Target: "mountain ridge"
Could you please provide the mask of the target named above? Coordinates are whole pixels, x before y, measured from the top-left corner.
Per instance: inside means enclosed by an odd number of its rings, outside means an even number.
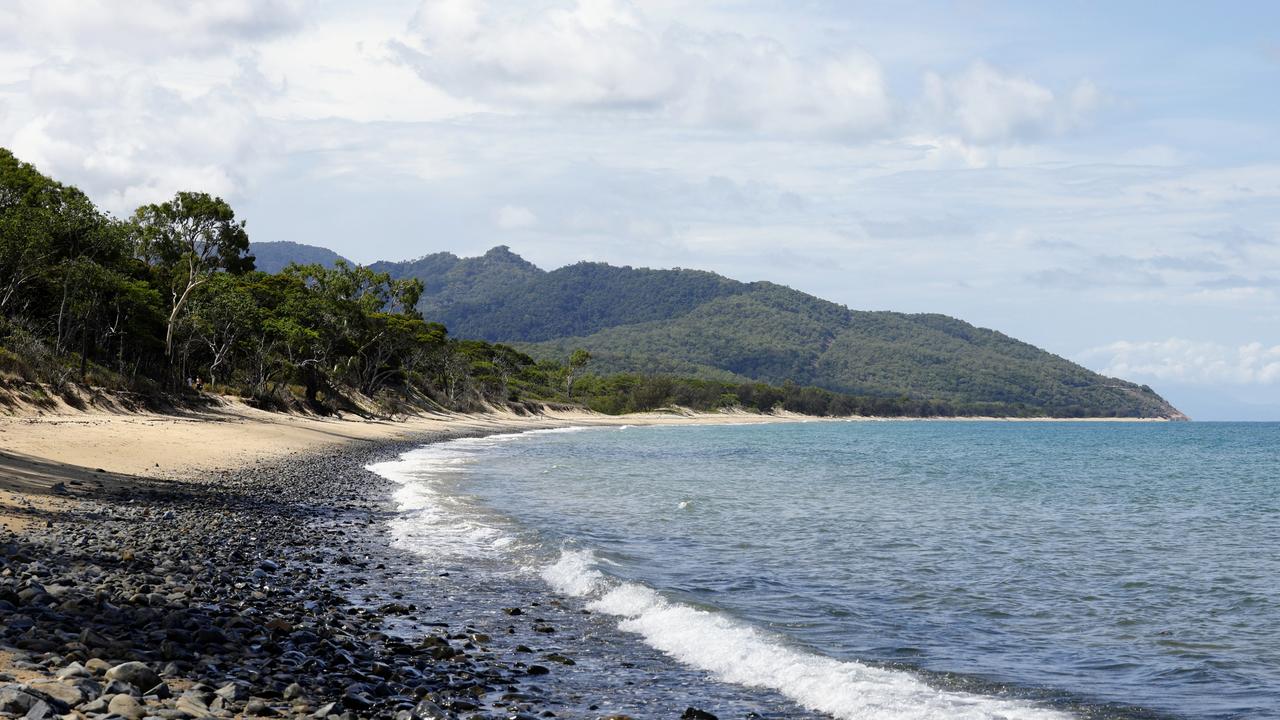
[[[273,242],[250,242],[249,253],[255,257],[255,268],[268,273],[277,273],[291,263],[306,264],[319,264],[330,268],[339,260],[350,263],[346,258],[333,251],[326,248],[288,241],[275,241]]]
[[[732,382],[795,383],[861,396],[945,401],[978,414],[1045,415],[1068,417],[1186,417],[1149,387],[1105,376],[1010,336],[942,314],[855,310],[769,281],[741,282],[705,270],[636,268],[584,261],[547,271],[537,267],[502,245],[469,259],[442,251],[404,262],[376,262],[370,266],[395,278],[420,277],[425,287],[418,309],[456,335],[512,344],[535,357],[562,359],[578,347],[591,351],[594,371],[685,375]]]

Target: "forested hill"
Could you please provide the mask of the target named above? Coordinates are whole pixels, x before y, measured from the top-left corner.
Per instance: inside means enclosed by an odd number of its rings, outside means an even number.
[[[332,268],[338,260],[347,260],[330,249],[287,241],[277,241],[275,242],[250,242],[249,251],[255,258],[255,268],[266,273],[278,273],[291,263],[303,265],[316,264]]]
[[[414,261],[376,263],[373,268],[397,278],[420,278],[426,287],[419,306],[426,317],[442,322],[456,335],[517,344],[533,356],[564,358],[575,348],[588,349],[596,372],[668,373],[731,381],[745,380],[812,385],[843,393],[879,397],[945,401],[959,407],[1012,415],[1182,417],[1178,411],[1148,387],[1102,376],[1072,362],[1002,334],[942,315],[856,311],[771,282],[742,283],[709,272],[683,269],[655,270],[584,262],[545,272],[501,246],[473,259],[440,252]]]
[[[411,262],[375,262],[370,268],[397,278],[421,278],[426,289],[418,307],[429,317],[438,318],[459,336],[481,338],[502,337],[510,341],[532,342],[588,334],[612,327],[677,318],[711,299],[740,293],[749,286],[709,272],[690,270],[652,270],[583,262],[546,273],[501,245],[476,258],[460,258],[450,253],[432,254]]]

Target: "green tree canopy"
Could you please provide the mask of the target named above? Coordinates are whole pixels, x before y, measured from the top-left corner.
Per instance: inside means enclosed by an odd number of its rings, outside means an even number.
[[[174,330],[195,289],[205,283],[219,270],[240,273],[253,269],[253,258],[247,254],[249,243],[244,221],[236,221],[234,211],[223,199],[199,192],[178,192],[171,201],[143,206],[135,211],[134,220],[137,253],[162,277],[170,299],[165,342],[166,355],[172,358]]]

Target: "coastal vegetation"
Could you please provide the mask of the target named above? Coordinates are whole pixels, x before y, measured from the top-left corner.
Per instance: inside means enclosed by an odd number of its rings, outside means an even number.
[[[816,415],[940,416],[976,415],[1169,416],[1177,413],[1150,390],[1102,377],[1022,343],[940,316],[859,313],[768,283],[743,284],[708,272],[643,270],[584,263],[547,274],[501,247],[473,261],[440,254],[409,264],[353,265],[330,252],[299,245],[250,245],[247,227],[225,200],[199,192],[178,192],[170,201],[142,206],[128,218],[116,218],[96,207],[82,191],[50,178],[0,148],[0,381],[10,397],[40,397],[47,389],[76,404],[104,390],[132,392],[143,398],[191,399],[203,383],[263,407],[386,412],[417,408],[461,410],[571,403],[612,414],[677,406],[697,409],[785,410]],[[255,251],[269,257],[276,272],[264,272],[255,265]]]

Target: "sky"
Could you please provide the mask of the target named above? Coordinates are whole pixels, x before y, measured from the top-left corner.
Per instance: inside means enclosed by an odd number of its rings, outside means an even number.
[[[257,242],[287,240],[328,247],[358,262],[407,259],[442,250],[472,256],[500,243],[547,269],[586,259],[638,266],[705,268],[739,279],[777,281],[854,308],[943,313],[1017,337],[1107,374],[1149,384],[1196,419],[1280,419],[1280,3],[877,1],[378,0],[356,3],[322,0],[8,0],[0,5],[0,144],[121,216],[187,189],[226,197]]]

